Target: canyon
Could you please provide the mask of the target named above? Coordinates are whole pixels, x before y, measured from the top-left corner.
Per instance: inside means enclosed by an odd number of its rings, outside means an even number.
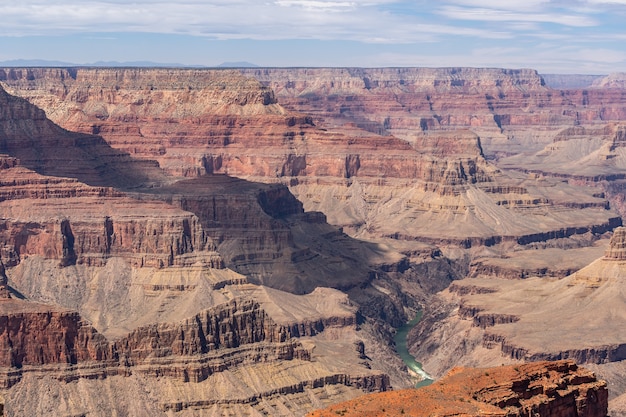
[[[2,294],[0,318],[4,412],[8,415],[110,415],[114,413],[151,416],[176,411],[190,416],[233,409],[236,414],[276,415],[277,410],[289,410],[288,415],[301,415],[312,408],[374,390],[386,390],[409,379],[400,372],[390,374],[375,364],[383,361],[367,348],[381,349],[381,357],[392,354],[392,350],[376,341],[375,330],[387,324],[363,326],[355,304],[341,291],[370,286],[360,297],[390,298],[369,285],[377,270],[373,258],[386,265],[396,263],[400,255],[373,244],[360,244],[326,223],[323,213],[306,212],[284,185],[253,183],[221,175],[182,180],[168,175],[155,163],[132,159],[127,153],[111,148],[101,137],[64,130],[47,119],[40,108],[2,91],[0,123],[2,162],[1,206],[2,214]],[[251,273],[244,275],[224,266],[228,262]]]
[[[626,91],[618,75],[559,81],[562,89],[551,88],[535,70],[452,68],[328,68],[215,70],[115,68],[0,68],[0,259],[2,263],[2,391],[7,415],[109,415],[113,412],[132,415],[298,415],[370,392],[404,388],[415,382],[393,350],[392,332],[422,309],[424,318],[409,335],[409,349],[430,374],[440,377],[454,366],[484,366],[571,358],[608,380],[611,416],[623,412],[625,350],[617,328],[622,321],[620,251],[625,194]]]
[[[571,415],[604,417],[606,413],[607,401],[608,396],[605,383],[596,379],[593,373],[578,367],[572,362],[562,361],[560,362],[539,362],[514,366],[478,369],[464,368],[454,368],[443,378],[432,385],[418,390],[403,390],[386,393],[374,394],[332,406],[325,410],[310,413],[308,417],[317,417],[341,415],[346,416],[399,416],[403,415],[418,416],[480,416],[484,415],[495,416]]]

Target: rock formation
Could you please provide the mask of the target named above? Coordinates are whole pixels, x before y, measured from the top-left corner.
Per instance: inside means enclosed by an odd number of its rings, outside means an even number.
[[[108,341],[73,311],[51,310],[51,306],[17,299],[1,303],[0,322],[0,342],[3,354],[0,359],[2,387],[7,389],[6,408],[10,415],[40,415],[43,406],[62,413],[64,408],[54,403],[53,398],[44,393],[34,397],[21,397],[21,392],[56,381],[55,391],[68,399],[72,412],[108,415],[113,411],[125,409],[138,400],[130,394],[119,394],[114,400],[100,393],[99,399],[106,405],[91,409],[79,400],[85,385],[95,390],[104,378],[118,390],[136,384],[136,379],[141,377],[143,386],[161,393],[154,404],[142,403],[146,410],[133,415],[163,415],[171,410],[180,411],[188,408],[206,410],[219,405],[237,404],[243,410],[252,411],[277,394],[284,396],[305,393],[313,398],[321,395],[324,390],[337,386],[337,398],[355,396],[358,391],[383,391],[390,388],[388,375],[355,364],[360,355],[357,350],[343,352],[344,364],[336,358],[329,361],[323,347],[315,356],[316,365],[312,363],[312,342],[307,342],[307,348],[293,336],[314,336],[328,329],[348,331],[355,323],[354,311],[345,310],[335,317],[310,315],[309,319],[318,321],[309,331],[306,324],[274,322],[252,299],[238,299],[212,308],[179,323],[160,323],[138,328],[129,334],[116,340]],[[241,383],[249,383],[269,372],[285,372],[290,375],[286,381],[267,381],[262,388],[252,386],[243,391],[205,392],[207,388],[231,372],[244,372]],[[189,397],[167,394],[166,386],[180,383]],[[335,298],[334,294],[326,292],[325,297]],[[351,370],[344,367],[353,362]],[[301,402],[305,409],[312,407]],[[78,383],[83,389],[73,388]]]
[[[609,246],[605,253],[604,258],[605,260],[609,260],[622,261],[626,260],[626,228],[620,227],[615,230],[613,236],[610,241]]]
[[[315,404],[351,398],[365,391],[390,389],[390,376],[379,369],[380,359],[363,359],[364,352],[353,347],[359,339],[366,347],[378,343],[374,332],[358,331],[356,309],[338,290],[315,290],[323,285],[349,290],[368,286],[375,275],[370,253],[381,263],[394,264],[403,256],[375,245],[356,242],[326,223],[322,213],[303,212],[302,204],[281,184],[257,184],[221,175],[209,175],[185,181],[168,176],[152,161],[137,161],[124,152],[111,148],[101,137],[64,130],[48,120],[43,112],[24,100],[0,91],[0,219],[0,256],[3,262],[0,286],[4,296],[12,292],[16,297],[0,300],[1,383],[8,415],[97,415],[126,414],[138,404],[131,388],[139,379],[156,397],[140,396],[142,409],[132,415],[164,415],[172,410],[237,408],[242,414],[298,402],[299,408],[290,415],[304,415]],[[283,293],[269,297],[256,293],[267,307],[291,296],[297,317],[287,308],[272,319],[248,293],[251,281],[310,295],[299,296]],[[222,387],[224,379],[241,380],[240,386],[217,392],[206,387]],[[384,305],[393,303],[388,296],[369,286],[369,291],[382,297]],[[247,272],[249,279],[226,268],[226,264]],[[268,384],[272,373],[285,375]],[[67,402],[61,407],[55,399],[62,397]],[[105,385],[113,397],[101,394]],[[401,320],[402,313],[395,311],[395,321]],[[92,402],[79,399],[85,397],[98,399]]]
[[[424,321],[411,333],[411,350],[433,375],[442,375],[456,362],[473,366],[570,357],[610,376],[609,390],[620,394],[619,367],[625,353],[618,326],[623,320],[619,287],[620,250],[616,242],[601,262],[562,279],[496,280],[492,278],[565,277],[602,253],[603,238],[622,223],[623,201],[624,90],[617,85],[553,91],[535,71],[486,69],[275,69],[233,70],[13,68],[0,71],[0,82],[13,96],[0,90],[0,258],[6,267],[6,291],[7,321],[16,324],[0,334],[9,349],[2,372],[7,410],[17,415],[157,415],[172,414],[299,415],[339,400],[406,385],[409,380],[389,343],[392,328],[426,305]],[[57,353],[38,351],[35,337]],[[474,279],[445,286],[470,272]],[[372,239],[364,243],[348,236]]]
[[[5,299],[10,298],[10,295],[8,285],[8,278],[5,271],[5,267],[1,260],[0,261],[0,299]]]
[[[604,256],[563,279],[533,278],[513,281],[481,276],[456,282],[440,295],[422,321],[409,336],[413,352],[431,373],[442,374],[452,366],[461,364],[486,366],[494,363],[567,359],[589,366],[600,374],[610,376],[611,383],[609,388],[614,397],[623,394],[623,376],[617,376],[626,358],[626,342],[620,329],[624,320],[625,301],[623,289],[626,275],[625,263],[621,258],[626,228],[617,228]]]
[[[608,395],[605,381],[598,381],[593,373],[577,366],[573,362],[561,361],[559,362],[541,362],[516,366],[478,369],[456,368],[443,378],[430,386],[424,388],[369,395],[358,399],[334,405],[326,409],[310,413],[308,417],[337,416],[399,416],[403,415],[418,416],[472,416],[482,415],[505,416],[533,416],[552,417],[569,415],[595,417],[607,417]]]
[[[0,80],[13,93],[29,99],[47,111],[48,116],[69,130],[102,135],[111,146],[144,159],[156,159],[164,169],[175,175],[194,176],[206,173],[222,173],[263,182],[283,182],[304,204],[306,211],[323,211],[331,223],[342,228],[352,236],[391,241],[406,240],[464,247],[493,245],[503,241],[524,244],[585,233],[609,231],[620,223],[600,190],[563,184],[562,180],[501,172],[485,158],[485,143],[501,142],[506,135],[521,137],[540,124],[548,127],[550,138],[563,127],[577,124],[577,118],[568,115],[579,105],[560,97],[544,85],[540,76],[532,70],[424,69],[255,69],[236,71],[136,69],[34,69],[3,69]],[[617,101],[606,105],[619,106]]]

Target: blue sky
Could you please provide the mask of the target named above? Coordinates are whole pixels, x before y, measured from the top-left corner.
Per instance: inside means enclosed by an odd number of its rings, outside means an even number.
[[[422,1],[368,0],[215,0],[152,1],[136,0],[21,0],[0,2],[0,61],[19,59],[42,59],[86,64],[101,61],[148,61],[191,65],[214,66],[224,62],[247,61],[262,66],[355,66],[368,67],[401,66],[468,66],[479,67],[534,68],[544,73],[578,73],[601,74],[626,70],[626,0],[456,0]]]

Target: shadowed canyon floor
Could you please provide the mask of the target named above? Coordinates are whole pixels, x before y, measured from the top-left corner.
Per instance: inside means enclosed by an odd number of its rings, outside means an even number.
[[[392,330],[423,309],[425,319],[410,333],[409,348],[434,376],[441,376],[458,363],[475,366],[571,357],[608,379],[612,415],[623,411],[624,361],[619,325],[623,322],[622,276],[618,251],[626,190],[623,157],[626,92],[617,75],[596,79],[593,87],[554,90],[533,70],[463,69],[264,69],[244,70],[0,68],[0,100],[0,258],[4,266],[1,307],[5,353],[1,376],[7,410],[14,415],[272,415],[297,416],[367,392],[408,387],[412,381],[393,349]],[[614,236],[606,259],[591,263],[602,256]],[[43,339],[47,349],[34,348]]]

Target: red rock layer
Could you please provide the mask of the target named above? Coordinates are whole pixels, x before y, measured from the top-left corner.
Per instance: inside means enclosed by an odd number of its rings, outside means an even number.
[[[46,114],[40,109],[21,98],[9,95],[0,87],[0,152],[20,161],[21,165],[43,175],[73,178],[90,185],[99,186],[103,185],[123,187],[136,186],[146,183],[162,180],[163,176],[153,162],[144,162],[132,161],[128,154],[112,149],[101,137],[70,132],[59,127],[46,118]],[[11,163],[6,157],[2,165],[9,167]]]
[[[109,342],[75,312],[55,309],[50,306],[21,300],[0,300],[0,367],[4,367],[2,385],[7,388],[19,381],[22,372],[57,372],[60,379],[114,375],[139,372],[154,376],[167,376],[187,381],[200,382],[209,375],[243,363],[253,363],[299,359],[310,360],[310,352],[293,338],[307,335],[312,336],[324,330],[325,326],[355,326],[357,317],[340,319],[331,317],[315,323],[305,322],[278,326],[253,300],[239,299],[207,310],[179,323],[157,323],[139,328],[126,336]],[[387,376],[370,388],[380,390],[390,388]],[[55,364],[78,365],[78,375],[71,372],[72,368],[44,367]]]
[[[412,178],[452,185],[460,183],[487,181],[490,175],[483,165],[479,139],[471,133],[461,132],[449,135],[426,135],[416,138],[414,146],[390,136],[368,135],[358,128],[328,131],[314,127],[311,118],[298,113],[288,112],[276,103],[273,92],[256,81],[228,71],[109,69],[88,70],[36,69],[13,70],[0,71],[0,77],[15,93],[27,98],[47,111],[52,120],[71,130],[102,135],[112,146],[139,157],[158,160],[163,168],[177,175],[194,176],[204,173],[227,173],[232,175],[274,178],[298,176],[345,178],[364,176]],[[455,161],[441,160],[453,156]]]
[[[143,159],[155,159],[170,173],[192,177],[205,173],[222,173],[269,182],[282,182],[295,191],[308,209],[327,212],[331,222],[359,235],[467,246],[519,239],[521,244],[582,231],[611,229],[617,224],[604,199],[580,195],[570,201],[555,201],[545,195],[569,196],[571,192],[545,191],[544,182],[505,178],[484,158],[482,141],[475,132],[501,135],[508,124],[535,131],[540,124],[550,130],[575,125],[575,120],[563,114],[563,108],[571,105],[558,93],[544,86],[543,81],[533,70],[409,69],[264,69],[244,71],[245,75],[259,78],[253,81],[233,71],[141,69],[8,69],[0,74],[8,88],[44,108],[53,119],[68,129],[101,134],[111,145]],[[529,189],[528,195],[501,195],[497,190],[510,189],[512,181],[517,188]],[[559,214],[546,221],[536,213],[553,206]],[[467,232],[447,227],[458,220],[467,223]],[[436,228],[416,227],[420,222],[435,225],[440,221],[448,223]],[[589,210],[583,216],[574,210]],[[529,187],[519,187],[520,182],[529,183]],[[397,192],[409,188],[411,193]],[[350,188],[358,180],[358,187]]]
[[[46,305],[15,299],[0,301],[0,366],[14,368],[33,365],[37,366],[58,363],[74,364],[82,361],[103,360],[111,356],[105,339],[90,326],[83,322],[77,312],[69,311]]]
[[[594,374],[568,361],[559,362],[543,362],[495,368],[475,369],[455,368],[446,376],[428,387],[370,395],[332,406],[327,409],[309,413],[308,417],[336,416],[336,415],[361,417],[410,415],[411,416],[476,416],[480,415],[499,416],[531,416],[554,417],[567,416],[606,417],[608,407],[608,394],[606,382],[597,380]]]
[[[253,281],[300,293],[309,292],[319,285],[350,288],[370,280],[370,270],[366,264],[350,257],[337,256],[347,236],[337,240],[336,230],[328,226],[320,213],[303,213],[302,205],[285,186],[256,184],[220,175],[210,175],[190,181],[173,184],[176,180],[167,176],[152,163],[137,161],[127,154],[113,149],[99,137],[68,132],[51,123],[41,111],[24,100],[0,91],[5,117],[0,119],[0,127],[4,133],[0,159],[3,176],[0,182],[0,207],[4,212],[0,233],[3,242],[1,256],[9,266],[15,266],[24,256],[37,255],[58,260],[63,267],[77,262],[98,267],[114,256],[125,258],[131,265],[156,267],[202,263],[211,267],[224,267],[223,258],[216,251],[224,255],[228,266],[252,277]],[[259,98],[241,86],[225,91],[217,85],[212,87],[220,100],[230,100],[232,106],[267,106],[267,98],[256,82],[251,83]],[[309,234],[303,241],[295,242],[292,228],[304,222]],[[306,244],[311,238],[322,242],[314,252]],[[321,258],[337,260],[320,267]],[[331,242],[326,235],[338,241]]]
[[[58,260],[62,266],[78,263],[90,265],[102,265],[112,256],[122,256],[135,266],[157,266],[191,264],[204,258],[207,265],[222,267],[222,262],[213,243],[201,227],[199,219],[194,215],[162,202],[144,201],[130,198],[110,187],[91,187],[71,178],[44,176],[23,167],[18,159],[6,156],[3,160],[12,162],[0,169],[2,176],[0,183],[0,206],[4,216],[0,224],[0,239],[3,243],[0,256],[9,266],[13,266],[26,256],[37,255]]]
[[[619,89],[585,89],[556,91],[546,87],[542,78],[533,70],[481,69],[469,68],[415,68],[349,69],[245,69],[241,73],[252,76],[274,89],[281,103],[287,108],[308,113],[337,122],[355,120],[357,124],[379,132],[410,129],[416,130],[482,128],[509,130],[531,126],[548,127],[611,120],[622,120],[626,117],[625,92]]]

